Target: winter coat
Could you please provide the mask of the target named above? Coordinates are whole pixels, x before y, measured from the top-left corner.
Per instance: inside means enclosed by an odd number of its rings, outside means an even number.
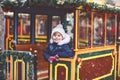
[[[57,45],[56,43],[52,43],[51,45],[50,43],[44,52],[43,55],[46,60],[49,61],[50,56],[58,55],[59,57],[68,58],[73,57],[73,52],[70,47],[69,44]]]

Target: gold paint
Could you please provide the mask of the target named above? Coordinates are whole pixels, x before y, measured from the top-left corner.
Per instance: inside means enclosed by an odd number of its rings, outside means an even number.
[[[55,67],[55,74],[56,72],[55,76],[55,80],[57,80],[57,69],[59,66],[63,66],[66,70],[66,79],[64,80],[68,80],[68,67],[64,64],[60,64],[58,63]]]
[[[53,77],[52,74],[53,70],[52,69],[53,65],[51,63],[50,65],[50,80],[54,80],[51,78]]]
[[[83,58],[82,61],[93,59],[98,58],[106,57],[107,56],[111,56],[113,60],[112,63],[112,67],[111,72],[107,74],[100,77],[98,77],[92,80],[99,80],[108,76],[112,75],[112,73],[114,69],[114,60],[115,62],[113,55],[112,57],[112,53],[107,53],[109,54],[106,54],[98,56],[91,57]],[[79,69],[81,66],[81,64],[79,64],[77,68],[77,74],[78,72],[77,76],[77,80],[80,80],[79,77],[80,72]]]
[[[17,62],[21,62],[22,64],[22,74],[21,72],[22,76],[22,80],[25,80],[25,64],[23,60],[18,59],[14,61],[14,80],[17,80],[17,74],[18,76],[17,72],[18,74],[17,67]]]

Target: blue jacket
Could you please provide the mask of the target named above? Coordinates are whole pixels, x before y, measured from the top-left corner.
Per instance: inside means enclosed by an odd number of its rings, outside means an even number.
[[[50,43],[44,52],[43,55],[46,60],[49,61],[49,57],[51,56],[58,55],[60,57],[66,58],[73,57],[73,52],[70,47],[69,44],[57,45],[56,43],[52,43],[51,45]]]

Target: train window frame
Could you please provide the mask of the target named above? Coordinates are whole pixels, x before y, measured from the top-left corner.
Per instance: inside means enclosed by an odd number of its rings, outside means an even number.
[[[75,22],[74,17],[75,16],[73,12],[69,12],[71,13],[67,13],[66,16],[66,22],[65,29],[66,33],[70,36],[71,40],[70,41],[70,46],[73,50],[74,42],[74,27],[75,29],[74,24],[74,20]]]
[[[93,21],[92,19],[93,23],[93,44],[92,42],[93,47],[95,47],[104,46],[105,44],[105,14],[104,13],[94,12],[93,15]]]
[[[78,47],[79,49],[90,48],[91,46],[91,37],[90,39],[91,33],[91,13],[89,12],[79,10],[79,11],[78,15],[79,14],[78,18],[79,16],[78,21]],[[86,27],[87,31],[84,29],[85,30],[84,33],[86,32],[85,36],[83,34],[83,32],[80,33],[81,30],[83,30],[84,27],[85,29]],[[84,38],[81,37],[83,36],[85,37]],[[82,19],[80,18],[83,17]],[[82,20],[83,18],[83,22]],[[81,34],[82,36],[80,36]],[[85,18],[85,19],[84,20],[84,18]]]
[[[31,20],[31,14],[27,13],[18,13],[18,36],[21,35],[26,36],[30,36],[30,32]],[[28,27],[28,30],[26,30],[27,28],[25,27]],[[19,26],[20,28],[20,33],[19,30]],[[26,31],[30,30],[29,31],[29,32]]]
[[[51,24],[52,28],[55,28],[57,25],[62,23],[61,17],[59,16],[52,16],[52,26]]]
[[[45,15],[40,14],[36,14],[34,15],[35,17],[35,41],[36,43],[43,42],[47,42],[47,35],[48,21],[48,15],[43,14]],[[42,29],[40,33],[39,30],[39,29]],[[42,26],[42,27],[41,28],[41,26]]]
[[[29,44],[30,43],[30,27],[31,27],[31,14],[30,13],[18,13],[18,31],[17,32],[18,32],[18,44]],[[24,20],[23,19],[27,20],[25,18],[26,18],[26,15],[29,21],[28,22],[29,25],[28,25],[29,27],[28,29],[29,29],[29,34],[25,34],[23,33],[23,26],[27,26],[24,24]],[[20,28],[20,31],[19,31],[19,28]],[[23,39],[23,38],[25,38]],[[29,18],[28,17],[29,17]],[[27,30],[26,30],[27,31]],[[25,40],[24,40],[25,39]]]
[[[7,29],[6,32],[7,30],[7,35],[10,36],[12,36],[14,31],[13,32],[14,24],[14,18],[13,14],[14,16],[13,12],[4,12],[6,24],[5,25]]]
[[[118,28],[117,32],[118,36],[117,34],[117,40],[120,41],[120,16],[118,16]]]
[[[36,14],[35,17],[35,32],[36,38],[42,36],[46,36],[47,34],[47,29],[46,31],[47,26],[46,23],[48,23],[48,15],[46,15]],[[39,31],[39,29],[40,29],[40,30]]]
[[[117,28],[117,26],[116,23],[115,23],[116,21],[115,21],[116,20],[116,16],[114,14],[107,14],[107,19],[106,19],[106,45],[114,45],[115,44],[116,37],[115,36],[116,36],[116,28]],[[108,25],[108,21],[107,20],[111,21],[109,23],[112,23],[111,25],[110,24]],[[107,34],[108,31],[108,29],[109,31],[112,31]],[[113,20],[113,17],[114,17],[114,20]],[[113,34],[113,33],[115,33]],[[110,18],[109,17],[110,17]],[[113,24],[114,23],[114,24]],[[111,34],[112,33],[112,34]],[[111,38],[112,37],[112,38]]]
[[[79,27],[79,23],[80,25],[79,20],[79,15],[78,17],[78,25],[77,36],[78,34],[77,38],[78,36],[77,40],[78,38],[77,45],[78,45],[77,48],[80,49],[92,48],[95,47],[93,48],[97,47],[101,47],[106,46],[115,45],[116,41],[116,31],[115,31],[113,32],[115,32],[114,35],[115,35],[113,41],[112,39],[113,43],[111,44],[112,43],[108,44],[107,43],[107,21],[109,17],[113,17],[114,15],[114,17],[113,21],[116,27],[115,28],[115,29],[116,30],[117,26],[115,19],[116,21],[117,19],[117,15],[116,14],[106,13],[95,11],[91,11],[93,12],[87,12],[85,13],[89,13],[90,17],[90,22],[89,20],[90,24],[89,22],[90,29],[90,33],[89,37],[90,35],[89,46],[81,47],[79,45],[79,30],[80,32]],[[94,18],[96,14],[100,16],[101,19],[102,17],[102,27],[103,25],[102,29],[101,33],[102,31],[102,39],[101,37],[102,40],[100,41],[103,41],[102,44],[95,45],[94,42],[94,36],[95,32],[94,31],[94,25],[95,27],[94,22],[95,19]],[[79,12],[82,12],[82,10],[79,10],[78,13],[79,14]]]
[[[6,18],[6,24],[7,22],[6,26],[8,29],[8,33],[9,35],[13,35],[14,30],[13,32],[14,24],[13,18]]]

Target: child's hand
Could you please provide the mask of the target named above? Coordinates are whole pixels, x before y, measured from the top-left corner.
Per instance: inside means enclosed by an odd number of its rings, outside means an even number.
[[[50,56],[49,60],[51,64],[52,63],[55,61],[59,61],[59,56],[57,55],[53,56]]]
[[[56,61],[59,61],[59,56],[57,55],[55,55]]]
[[[51,64],[53,61],[56,61],[56,57],[54,56],[50,56],[49,60]]]

